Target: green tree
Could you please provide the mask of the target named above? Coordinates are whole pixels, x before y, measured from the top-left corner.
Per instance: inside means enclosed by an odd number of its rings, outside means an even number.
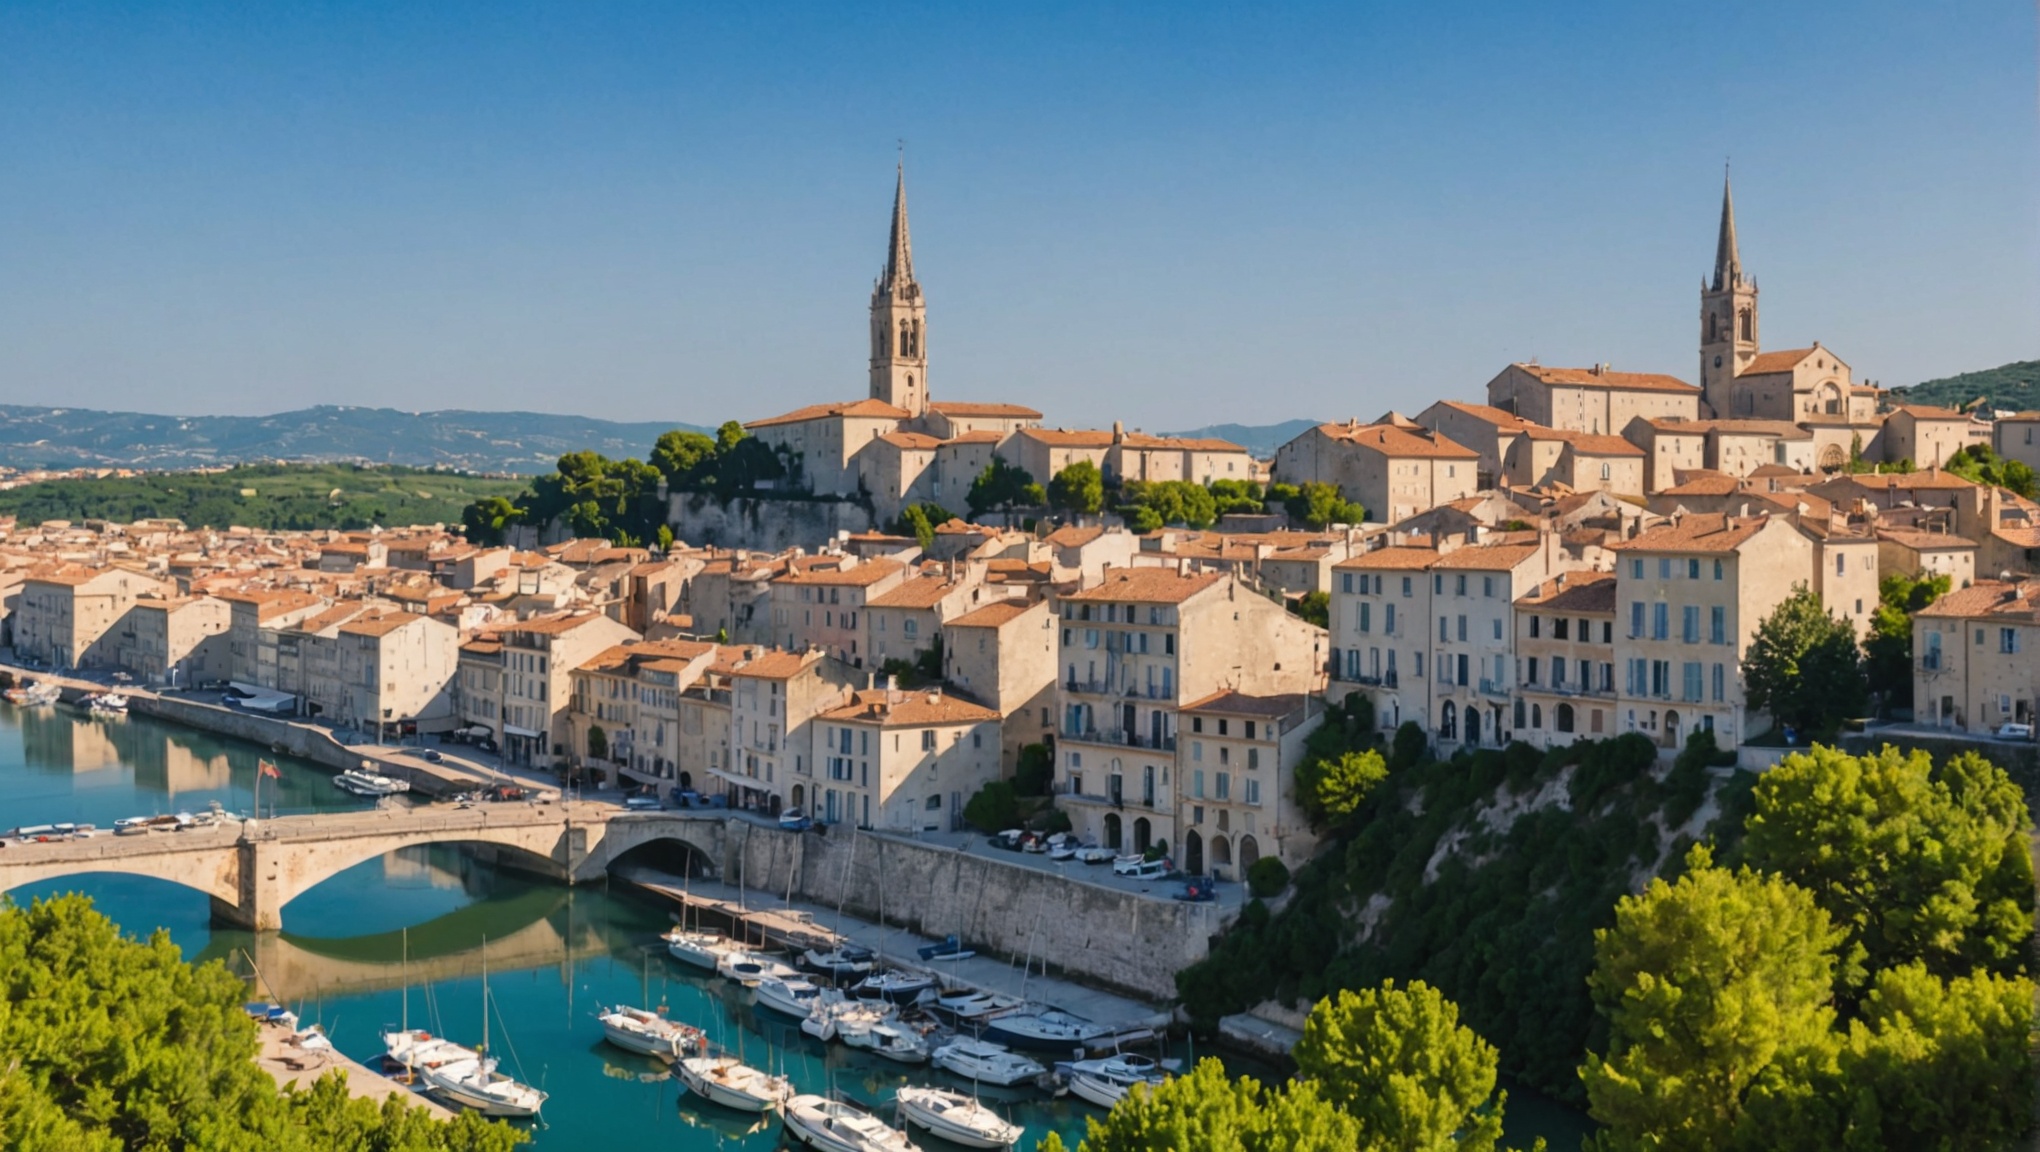
[[[1200,530],[1210,527],[1217,519],[1217,502],[1210,490],[1201,485],[1183,481],[1129,481],[1121,485],[1121,514],[1140,531],[1150,531],[1166,525],[1181,525]]]
[[[1253,896],[1264,899],[1279,895],[1289,884],[1291,879],[1290,869],[1276,856],[1264,856],[1257,859],[1247,870],[1247,877],[1250,890]]]
[[[1913,704],[1913,615],[1950,591],[1951,578],[1944,574],[1917,577],[1897,572],[1884,575],[1879,581],[1879,601],[1863,644],[1868,687],[1894,706],[1907,708]]]
[[[1844,718],[1860,714],[1868,691],[1853,630],[1848,621],[1832,616],[1812,591],[1802,584],[1762,622],[1744,658],[1741,668],[1750,709],[1769,713],[1777,723],[1793,725],[1805,733],[1831,731]]]
[[[671,552],[675,539],[675,535],[670,525],[659,524],[655,537],[658,549],[663,555]]]
[[[504,496],[489,496],[470,504],[464,509],[462,517],[467,537],[473,543],[488,545],[500,544],[504,538],[505,530],[520,519],[520,509]]]
[[[1104,491],[1103,476],[1098,467],[1088,460],[1079,460],[1068,465],[1054,475],[1047,489],[1048,504],[1052,507],[1080,515],[1095,515],[1103,506]]]
[[[1053,754],[1046,743],[1033,743],[1022,746],[1018,754],[1014,780],[1016,791],[1023,796],[1045,796],[1050,793],[1054,773]]]
[[[2003,975],[2019,974],[2033,931],[2034,876],[2029,844],[2033,824],[2021,791],[2000,768],[1974,753],[1962,753],[1937,770],[1924,750],[1905,754],[1887,744],[1880,752],[1858,756],[1823,746],[1789,756],[1758,780],[1741,852],[1745,862],[1806,888],[1844,933],[1837,982],[1853,1000],[1878,971],[1917,961],[1941,978],[1983,971]]]
[[[1338,826],[1350,821],[1363,800],[1388,774],[1384,758],[1377,749],[1346,751],[1335,756],[1306,758],[1297,768],[1297,787],[1313,821]]]
[[[1028,472],[995,454],[991,461],[972,483],[966,495],[966,501],[973,517],[980,517],[992,510],[1008,510],[1018,507],[1037,507],[1046,503],[1046,493]]]
[[[1429,751],[1429,738],[1421,725],[1411,719],[1399,725],[1393,738],[1391,748],[1391,767],[1397,769],[1414,767],[1422,762]]]
[[[1314,1006],[1293,1054],[1300,1077],[1317,1083],[1325,1098],[1358,1120],[1362,1147],[1417,1152],[1479,1152],[1494,1148],[1500,1138],[1506,1094],[1494,1092],[1499,1057],[1494,1047],[1458,1022],[1458,1006],[1421,980],[1400,989],[1390,980],[1377,988],[1341,991]]]
[[[1265,510],[1265,496],[1261,485],[1251,480],[1217,479],[1210,482],[1208,486],[1215,502],[1217,515],[1222,516],[1232,513],[1259,513]]]
[[[718,440],[700,433],[675,429],[659,435],[650,456],[650,462],[669,482],[669,489],[683,488],[702,468],[711,468],[718,453]]]
[[[918,505],[910,505],[901,514],[894,526],[894,532],[899,535],[912,536],[924,551],[932,547],[935,539],[935,526],[931,523],[924,510]]]
[[[1321,529],[1333,524],[1359,524],[1365,519],[1365,509],[1360,504],[1346,501],[1337,486],[1328,483],[1306,482],[1298,487],[1297,491],[1283,502],[1293,523],[1312,529]]]
[[[1978,443],[1969,445],[1951,455],[1946,465],[1947,471],[1979,484],[2001,486],[2026,499],[2036,498],[2036,482],[2033,470],[2022,462],[1997,456],[1989,445]]]
[[[1588,985],[1609,1029],[1605,1053],[1589,1053],[1581,1072],[1594,1118],[1606,1126],[1592,1145],[1601,1152],[1706,1152],[1734,1148],[1754,1093],[1759,1111],[1805,1087],[1834,1057],[1831,948],[1842,936],[1810,893],[1775,876],[1716,867],[1705,846],[1689,852],[1686,872],[1675,883],[1655,879],[1643,893],[1618,902],[1614,926],[1596,932],[1596,966]]]
[[[1308,622],[1322,628],[1329,628],[1329,593],[1322,591],[1311,591],[1287,604],[1291,613]]]
[[[1251,1077],[1229,1078],[1218,1059],[1205,1058],[1188,1073],[1154,1088],[1137,1087],[1103,1119],[1090,1118],[1080,1152],[1349,1152],[1364,1147],[1362,1125],[1328,1101],[1310,1081],[1295,1081],[1277,1091],[1269,1091]]]
[[[1019,826],[1022,819],[1016,789],[1011,782],[1004,780],[993,780],[981,787],[966,803],[963,813],[966,822],[983,832],[992,833]]]
[[[608,758],[608,746],[607,735],[604,729],[598,725],[591,725],[587,733],[587,756],[593,760],[603,760]]]
[[[342,1072],[321,1077],[309,1090],[286,1095],[256,1063],[257,1027],[242,1008],[245,986],[219,963],[188,966],[161,930],[144,942],[126,938],[82,896],[71,895],[37,902],[29,908],[0,903],[0,1100],[0,1144],[27,1152],[139,1149],[218,1149],[242,1152],[323,1152],[335,1148],[379,1152],[503,1152],[529,1139],[523,1132],[464,1113],[442,1124],[395,1096],[382,1105],[348,1098]]]

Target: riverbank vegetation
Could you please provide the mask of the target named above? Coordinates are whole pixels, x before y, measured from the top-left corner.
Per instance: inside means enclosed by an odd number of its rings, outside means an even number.
[[[1264,1000],[1310,1003],[1392,979],[1423,981],[1458,1003],[1467,1025],[1497,1046],[1501,1071],[1556,1097],[1586,1105],[1603,1126],[1597,1149],[1998,1148],[2031,1119],[2033,987],[2025,968],[2033,927],[2033,870],[2026,798],[2000,768],[1971,753],[1935,765],[1924,753],[1853,756],[1824,747],[1791,756],[1760,779],[1728,767],[1702,731],[1670,766],[1637,734],[1540,753],[1522,744],[1425,763],[1392,752],[1375,771],[1375,735],[1334,712],[1299,779],[1326,791],[1310,803],[1329,843],[1296,877],[1280,913],[1255,899],[1207,960],[1178,975],[1183,1004],[1201,1029]]]
[[[145,940],[127,938],[82,895],[39,901],[28,908],[0,902],[0,1146],[16,1152],[113,1152],[150,1149],[205,1149],[223,1152],[505,1152],[529,1139],[516,1129],[465,1113],[445,1123],[393,1096],[381,1105],[348,1096],[343,1073],[329,1074],[303,1092],[284,1092],[256,1063],[258,1028],[242,1008],[244,985],[221,964],[187,965],[162,931]]]
[[[0,492],[0,515],[10,515],[26,526],[50,520],[108,520],[123,523],[152,518],[176,519],[192,527],[223,528],[241,526],[270,530],[364,529],[368,527],[460,522],[464,507],[478,500],[501,499],[524,488],[521,480],[418,468],[340,464],[260,464],[208,471],[148,473],[134,476],[43,481]]]

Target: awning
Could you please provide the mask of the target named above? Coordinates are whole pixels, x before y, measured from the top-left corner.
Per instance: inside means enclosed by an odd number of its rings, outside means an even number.
[[[759,791],[768,791],[770,786],[764,781],[758,778],[750,777],[715,768],[707,769],[711,775],[738,786]]]
[[[512,735],[525,738],[536,739],[542,738],[542,734],[536,731],[505,724],[503,729],[506,735]]]

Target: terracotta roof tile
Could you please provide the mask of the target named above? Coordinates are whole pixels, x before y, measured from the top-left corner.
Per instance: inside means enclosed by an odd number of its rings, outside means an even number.
[[[1221,582],[1225,577],[1218,573],[1199,573],[1180,575],[1172,568],[1154,567],[1106,568],[1101,583],[1065,597],[1070,602],[1128,602],[1180,604],[1202,591]]]
[[[744,424],[747,429],[751,429],[833,418],[861,418],[888,419],[904,421],[913,418],[906,410],[872,399],[865,399],[851,402],[811,405],[783,414]]]
[[[1024,406],[1011,404],[945,401],[935,401],[927,405],[930,409],[946,416],[957,417],[983,417],[1033,419],[1042,419],[1042,413]]]
[[[1364,446],[1385,456],[1401,458],[1478,459],[1478,453],[1443,436],[1420,429],[1415,431],[1395,425],[1381,424],[1355,426],[1351,424],[1323,424],[1317,429],[1327,437]]]
[[[943,692],[868,690],[853,693],[851,701],[837,708],[823,712],[820,718],[839,723],[875,723],[883,727],[927,727],[990,722],[1000,719],[999,713]]]
[[[1032,600],[1011,599],[994,602],[947,621],[946,627],[974,627],[997,628],[1024,614],[1034,606]]]
[[[1611,613],[1616,610],[1616,578],[1612,572],[1569,572],[1561,579],[1557,578],[1543,582],[1534,590],[1516,601],[1517,606],[1566,613],[1580,612]]]
[[[1655,391],[1698,395],[1702,390],[1673,376],[1663,374],[1622,372],[1584,368],[1565,368],[1519,363],[1518,368],[1545,383],[1633,391]]]

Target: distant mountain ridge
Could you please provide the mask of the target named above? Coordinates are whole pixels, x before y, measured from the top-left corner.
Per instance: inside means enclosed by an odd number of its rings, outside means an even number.
[[[406,412],[394,409],[327,405],[264,416],[173,416],[83,409],[0,405],[0,465],[22,468],[120,467],[167,470],[258,461],[322,462],[343,461],[524,474],[548,473],[563,453],[590,449],[612,458],[648,456],[658,435],[676,428],[707,432],[713,430],[675,422],[618,422],[560,414],[462,411]]]
[[[1279,447],[1311,427],[1317,426],[1323,421],[1304,419],[1295,419],[1269,425],[1246,425],[1235,423],[1215,424],[1192,430],[1163,433],[1168,436],[1195,438],[1217,438],[1240,445],[1255,456],[1263,458],[1272,456]]]
[[[1966,405],[1981,398],[1986,408],[2026,411],[2040,409],[2040,360],[2030,360],[1923,382],[1909,387],[1890,389],[1895,397],[1909,403],[1947,407]]]

